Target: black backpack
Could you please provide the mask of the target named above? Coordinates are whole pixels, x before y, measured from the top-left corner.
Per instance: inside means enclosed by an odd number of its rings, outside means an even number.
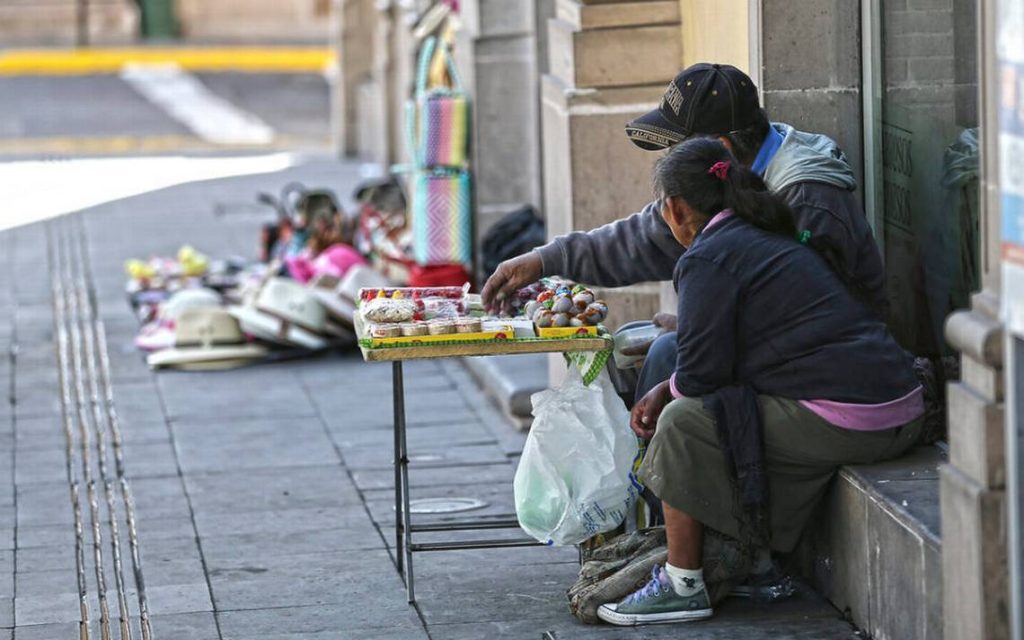
[[[484,236],[482,246],[482,266],[484,280],[492,274],[503,261],[520,255],[546,243],[546,235],[544,223],[532,206],[526,205],[507,214],[491,227]]]

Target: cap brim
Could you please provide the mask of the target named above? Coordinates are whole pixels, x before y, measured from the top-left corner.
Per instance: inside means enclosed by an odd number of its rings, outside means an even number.
[[[650,151],[657,151],[666,149],[686,139],[690,134],[680,130],[678,126],[668,121],[662,114],[659,109],[655,109],[628,123],[625,128],[626,134],[633,143],[642,149]]]

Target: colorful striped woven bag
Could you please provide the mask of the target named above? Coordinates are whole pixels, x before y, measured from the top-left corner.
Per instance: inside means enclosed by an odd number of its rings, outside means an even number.
[[[408,142],[414,161],[410,182],[411,200],[410,205],[413,235],[413,257],[418,264],[425,266],[452,264],[471,265],[473,260],[473,230],[471,178],[466,166],[468,149],[469,104],[447,45],[431,37],[424,42],[420,51],[415,98],[408,102],[406,116]],[[426,88],[430,64],[435,55],[444,56],[452,86]]]
[[[414,258],[420,265],[456,264],[471,265],[473,256],[470,176],[465,170],[418,170],[413,175],[413,213],[412,218]]]

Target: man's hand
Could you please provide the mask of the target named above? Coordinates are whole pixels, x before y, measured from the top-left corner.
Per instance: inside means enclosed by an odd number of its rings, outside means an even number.
[[[507,307],[512,297],[517,290],[540,279],[543,271],[543,265],[540,255],[533,250],[514,258],[502,262],[484,285],[482,292],[482,298],[486,307],[491,310]]]
[[[654,317],[652,321],[653,324],[661,328],[666,332],[673,332],[677,331],[677,317],[675,314],[661,313],[657,313]]]
[[[630,427],[636,435],[646,440],[651,439],[655,432],[658,419],[665,407],[672,399],[668,381],[664,381],[653,388],[633,406],[630,417]]]

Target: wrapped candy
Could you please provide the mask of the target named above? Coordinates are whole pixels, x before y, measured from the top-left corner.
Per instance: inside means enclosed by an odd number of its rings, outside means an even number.
[[[551,310],[556,314],[567,313],[571,311],[573,307],[572,300],[566,295],[559,295],[554,298],[554,301]]]

